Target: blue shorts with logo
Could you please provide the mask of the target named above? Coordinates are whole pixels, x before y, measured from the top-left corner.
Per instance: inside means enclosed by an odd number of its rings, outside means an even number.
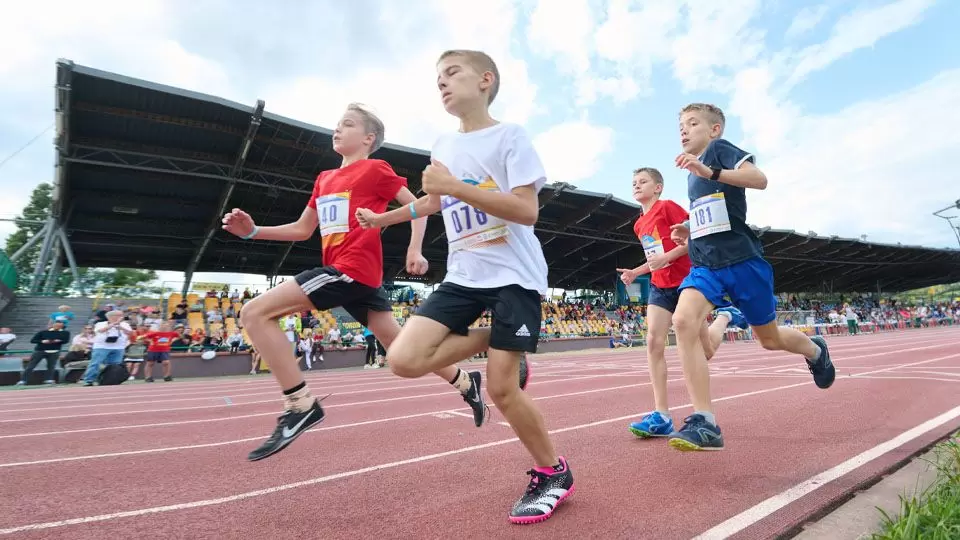
[[[694,288],[702,294],[717,308],[733,305],[740,310],[748,323],[753,326],[762,326],[776,319],[777,300],[773,290],[773,270],[771,265],[761,257],[754,257],[733,265],[717,269],[712,269],[701,266],[695,266],[677,289],[681,291],[687,288]]]

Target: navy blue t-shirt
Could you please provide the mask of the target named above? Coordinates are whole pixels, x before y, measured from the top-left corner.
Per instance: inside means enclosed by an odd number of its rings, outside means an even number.
[[[746,214],[747,208],[745,188],[719,182],[690,173],[688,177],[688,193],[691,203],[701,197],[715,193],[723,192],[730,221],[730,230],[716,233],[689,240],[689,257],[694,265],[715,269],[726,267],[756,257],[763,256],[762,244],[751,228],[746,224]],[[735,169],[744,161],[754,162],[754,156],[723,139],[714,139],[699,158],[705,166],[731,170]]]

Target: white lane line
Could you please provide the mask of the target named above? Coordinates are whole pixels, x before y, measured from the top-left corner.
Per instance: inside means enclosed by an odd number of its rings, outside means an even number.
[[[960,407],[956,407],[919,425],[844,462],[759,503],[743,512],[734,516],[697,536],[695,540],[710,540],[727,538],[762,520],[781,509],[828,483],[838,479],[860,467],[938,428],[960,416]]]
[[[289,490],[333,481],[369,473],[476,451],[495,447],[519,441],[516,437],[506,439],[395,461],[277,486],[223,497],[121,512],[42,523],[37,523],[1,529],[0,534],[8,534],[126,518],[223,504]],[[550,434],[563,433],[622,421],[636,417],[636,413],[618,417],[551,430]],[[714,399],[714,403],[779,391],[811,384],[799,383],[738,394]],[[672,409],[687,408],[693,405],[687,404]]]

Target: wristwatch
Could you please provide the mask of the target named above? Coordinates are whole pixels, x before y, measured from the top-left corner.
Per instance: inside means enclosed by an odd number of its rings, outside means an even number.
[[[711,167],[712,172],[711,179],[712,180],[716,181],[718,180],[722,170],[721,168],[713,167]]]

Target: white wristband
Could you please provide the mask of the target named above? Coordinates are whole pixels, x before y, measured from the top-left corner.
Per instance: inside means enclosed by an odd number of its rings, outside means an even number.
[[[254,226],[252,230],[248,235],[241,237],[242,239],[247,240],[254,238],[259,232],[259,226],[255,225]]]

